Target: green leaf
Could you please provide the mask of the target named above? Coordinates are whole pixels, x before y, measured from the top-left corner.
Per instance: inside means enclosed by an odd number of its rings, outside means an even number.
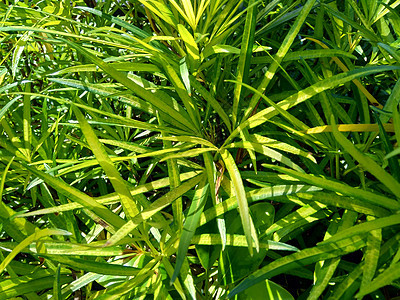
[[[86,139],[86,140],[100,165],[108,177],[120,198],[126,215],[130,219],[137,215],[139,211],[137,201],[135,201],[130,193],[126,183],[123,179],[111,160],[107,153],[105,148],[103,144],[101,144],[94,131],[85,118],[79,109],[74,106],[71,106],[79,122],[82,131]]]
[[[126,222],[117,215],[112,212],[106,207],[100,204],[91,197],[77,189],[72,187],[68,184],[61,180],[27,165],[24,165],[24,169],[25,168],[32,173],[54,188],[58,192],[65,196],[71,200],[76,202],[80,204],[84,207],[92,211],[106,222],[112,226],[116,228],[120,228]]]
[[[17,70],[19,66],[19,61],[20,63],[22,53],[24,50],[28,41],[29,41],[32,32],[27,31],[17,42],[13,52],[12,63],[11,67],[12,75],[14,78],[16,76]]]
[[[219,180],[222,180],[223,172],[225,170],[219,169],[220,174],[218,175],[217,174],[216,166],[210,153],[208,152],[203,154],[203,157],[208,179],[208,183],[210,187],[210,191],[212,202],[215,206],[216,205],[221,202],[219,197],[217,193],[217,176],[219,176]],[[222,250],[224,250],[226,245],[226,225],[225,221],[223,217],[217,217],[217,224],[220,235],[223,242],[222,245]]]
[[[126,62],[113,62],[109,64],[119,71],[130,71],[141,72],[158,73],[162,71],[155,65],[142,63]],[[65,68],[57,71],[50,75],[60,75],[77,72],[102,72],[98,67],[97,69],[95,64],[83,64],[81,65],[77,65]],[[97,86],[101,87],[103,84],[94,84],[84,83],[90,86]],[[61,80],[73,80],[71,79],[60,79]]]
[[[58,264],[55,275],[54,279],[53,290],[53,298],[56,300],[60,300],[62,299],[61,292],[60,275],[61,266],[62,265]]]
[[[377,42],[379,41],[376,34],[370,30],[356,22],[351,20],[351,19],[344,14],[337,10],[332,9],[331,7],[325,4],[322,4],[327,11],[329,13],[341,20],[350,25],[356,29],[362,32],[363,36],[368,39],[372,42]]]
[[[107,288],[101,295],[96,297],[96,299],[103,300],[114,300],[121,299],[122,296],[132,291],[136,287],[141,286],[145,280],[149,279],[153,275],[159,264],[159,260],[153,259],[145,265],[137,274],[136,276],[128,280],[124,280],[121,284],[117,284]]]
[[[247,241],[250,255],[254,254],[253,253],[253,240],[258,253],[259,246],[258,239],[253,229],[254,228],[249,211],[247,199],[246,194],[244,188],[243,182],[236,164],[232,156],[229,151],[223,148],[220,151],[221,156],[224,161],[226,170],[227,170],[231,178],[236,198],[238,204],[240,217],[242,222],[243,228]]]
[[[311,290],[309,294],[308,299],[316,299],[320,298],[322,294],[330,282],[341,260],[340,257],[336,257],[321,262],[315,266],[314,279],[314,285]],[[324,240],[328,239],[330,236],[342,230],[353,226],[355,221],[357,220],[358,214],[352,211],[345,211],[340,219],[339,214],[334,215],[324,236]]]
[[[312,186],[296,185],[279,185],[277,186],[272,186],[250,191],[251,192],[246,193],[246,196],[249,202],[250,203],[261,200],[277,197],[283,195],[289,195],[304,191],[304,192],[308,192],[315,191],[321,189]],[[217,217],[225,213],[238,207],[238,203],[236,196],[228,199],[218,204],[213,207],[206,210],[201,216],[200,221],[200,225],[203,225]]]
[[[239,293],[237,298],[240,300],[257,300],[262,299],[269,300],[273,300],[277,299],[282,300],[294,300],[293,296],[289,292],[279,285],[269,280],[264,281],[254,285],[240,293]]]
[[[113,263],[95,261],[82,259],[78,258],[70,257],[66,255],[55,255],[39,254],[42,256],[53,261],[69,266],[74,269],[80,270],[107,275],[122,276],[134,276],[139,273],[140,269],[133,267],[125,266]]]
[[[40,239],[47,236],[54,235],[70,235],[72,234],[64,230],[56,229],[45,229],[39,230],[34,233],[26,238],[15,247],[9,255],[1,262],[0,267],[0,273],[2,273],[7,266],[19,252],[26,247],[31,243]]]
[[[197,145],[202,145],[211,148],[218,149],[217,147],[207,140],[198,137],[190,136],[168,136],[166,137],[159,137],[159,139],[164,140],[174,141],[181,142],[185,142]]]
[[[318,186],[322,188],[334,191],[341,194],[354,197],[391,210],[400,210],[400,203],[397,201],[387,197],[371,192],[355,188],[342,183],[325,178],[307,174],[301,173],[293,170],[278,166],[273,165],[263,164],[263,166],[272,169],[276,170],[294,177],[307,183],[313,185]]]
[[[59,205],[59,206],[47,208],[25,213],[18,213],[14,216],[17,218],[32,216],[43,214],[57,213],[58,212],[68,211],[85,207],[79,203],[68,203],[70,204]],[[166,187],[169,185],[169,178],[165,178],[150,182],[146,184],[135,187],[130,189],[130,193],[134,196],[158,189]],[[116,193],[112,193],[107,195],[95,198],[99,204],[112,204],[117,203],[120,199]],[[185,181],[196,176],[200,172],[192,171],[194,172],[180,173],[180,181]]]
[[[34,277],[29,279],[29,281],[21,283],[17,285],[10,288],[2,288],[0,292],[0,299],[12,299],[15,297],[28,294],[32,292],[37,292],[52,288],[54,283],[54,274],[45,277],[37,278]],[[60,285],[63,285],[69,283],[73,280],[72,276],[68,275],[60,275]],[[15,282],[16,278],[12,278],[14,279],[4,280],[6,283],[11,281]]]
[[[176,26],[181,37],[185,44],[187,52],[189,63],[190,64],[192,73],[198,68],[200,61],[199,50],[197,44],[194,39],[192,35],[190,33],[183,25],[179,24]]]
[[[202,174],[193,178],[177,187],[155,201],[148,207],[142,211],[118,230],[104,245],[104,247],[114,245],[119,241],[124,238],[140,224],[150,218],[158,212],[170,204],[176,199],[181,196],[196,185],[202,178],[206,174]]]
[[[9,169],[11,165],[14,160],[15,157],[12,157],[9,161],[8,163],[4,169],[1,177],[0,186],[0,202],[2,202],[4,187],[6,181],[6,177]]]
[[[161,131],[161,130],[175,134],[187,134],[187,131],[183,131],[178,129],[167,127],[151,124],[147,122],[143,122],[117,115],[113,113],[106,111],[94,108],[87,105],[72,102],[72,101],[60,98],[53,97],[48,95],[43,95],[31,93],[32,96],[47,98],[58,102],[64,104],[74,105],[87,111],[95,112],[97,114],[105,116],[111,120],[103,119],[99,121],[88,120],[89,124],[100,124],[102,125],[107,124],[115,126],[123,126],[142,129],[144,130]],[[62,84],[74,86],[78,85],[82,85],[83,89],[93,91],[92,89],[89,89],[87,84],[83,85],[79,82],[74,80],[70,80],[64,79],[65,80],[51,78],[50,81],[58,82]],[[131,104],[135,107],[137,107],[130,102],[128,103],[121,100],[123,103]],[[148,113],[155,113],[155,110],[153,110]],[[171,124],[175,124],[177,122],[171,121]],[[100,94],[99,89],[95,92]],[[166,102],[172,105],[173,104],[167,101]],[[142,110],[143,106],[138,108]],[[72,126],[70,123],[67,125]]]
[[[52,78],[48,78],[49,81],[54,82],[71,87],[91,92],[95,94],[103,96],[107,96],[125,103],[141,110],[145,112],[150,114],[155,115],[155,108],[150,104],[137,97],[134,97],[130,95],[118,95],[118,90],[108,87],[104,85],[96,84],[92,84],[87,82],[83,82],[78,80],[61,78],[54,78],[50,77]],[[61,99],[61,101],[65,101],[65,99]],[[78,69],[74,71],[79,71]]]
[[[211,47],[206,47],[204,51],[201,54],[201,56],[202,54],[204,59],[212,55],[213,54],[230,54],[239,55],[240,53],[240,49],[237,48],[229,45],[215,45]]]
[[[197,148],[186,151],[181,152],[176,154],[171,154],[164,157],[159,161],[161,162],[170,159],[180,158],[184,158],[195,157],[199,156],[199,154],[203,154],[209,152],[217,150],[213,147],[214,148]]]
[[[279,66],[286,54],[289,51],[292,44],[308,15],[313,7],[316,0],[308,0],[303,6],[299,15],[296,19],[295,23],[291,26],[290,30],[286,36],[274,58],[273,62],[268,68],[267,72],[265,73],[262,81],[259,85],[257,89],[262,95],[277,71]],[[254,109],[259,99],[259,95],[254,94],[244,114],[243,120],[246,120]]]
[[[8,206],[4,204],[4,202],[0,200],[0,220],[2,225],[2,229],[11,237],[18,242],[22,242],[26,237],[28,235],[32,235],[37,230],[37,226],[24,219],[16,219],[12,218],[16,215],[16,212]]]
[[[147,32],[131,24],[120,19],[121,18],[114,17],[101,11],[89,7],[77,6],[73,9],[77,9],[90,12],[91,13],[114,23],[130,31],[134,34],[141,38],[146,38],[150,36]]]
[[[263,145],[258,144],[253,142],[243,141],[244,142],[239,142],[231,144],[224,146],[227,148],[241,148],[253,150],[266,156],[276,160],[300,172],[304,172],[304,170],[300,168],[297,164],[293,163],[290,159],[283,155],[279,152],[272,149]]]
[[[379,257],[381,248],[382,240],[382,229],[377,229],[379,230],[374,230],[368,233],[366,251],[365,249],[364,260],[363,274],[361,284],[360,291],[366,289],[370,285],[372,280],[375,276],[378,265]],[[367,217],[368,221],[376,219],[371,217]]]
[[[241,222],[240,217],[235,211],[225,216],[227,231],[227,242],[226,249],[221,254],[219,265],[219,269],[224,270],[218,277],[227,285],[238,281],[257,269],[264,260],[267,254],[269,249],[277,247],[288,250],[285,246],[290,246],[285,244],[274,244],[274,241],[270,241],[265,238],[260,240],[260,247],[259,251],[251,256],[248,255],[248,251],[244,246],[246,246],[245,236],[235,234],[237,233],[241,233],[240,224]],[[258,233],[262,232],[266,227],[270,226],[273,222],[275,210],[271,204],[266,202],[259,202],[250,206],[250,211],[254,225]]]
[[[177,159],[176,159],[170,155],[166,155],[172,157],[167,160],[167,164],[170,189],[171,191],[180,185],[179,175],[180,171],[177,163]],[[178,197],[172,204],[172,211],[174,218],[174,224],[173,229],[179,232],[182,230],[183,222],[183,210],[182,197]],[[172,143],[167,140],[163,140],[163,146],[165,150],[172,148]],[[163,124],[162,118],[158,117],[158,120],[161,125]],[[163,132],[162,135],[166,135]]]
[[[307,158],[317,164],[316,160],[312,154],[292,145],[273,139],[261,135],[255,134],[250,136],[250,140],[263,145],[290,153],[297,155],[299,155]]]
[[[177,252],[177,258],[175,267],[174,272],[171,278],[171,285],[179,274],[179,273],[187,253],[188,248],[191,242],[193,236],[199,223],[200,216],[203,211],[208,191],[209,184],[207,182],[207,177],[204,177],[200,182],[197,188],[195,193],[188,213],[183,226],[183,231],[180,238],[179,246]]]
[[[144,0],[139,0],[140,3],[145,6],[159,17],[164,21],[175,28],[177,23],[178,25],[178,23],[174,15],[168,7],[167,5],[162,2],[158,1],[149,0],[143,1]]]
[[[384,272],[379,275],[369,284],[365,286],[364,285],[364,289],[360,289],[359,293],[355,296],[358,298],[361,298],[366,295],[382,287],[387,285],[397,279],[400,278],[400,262],[393,264],[386,269],[385,268]]]
[[[193,127],[199,130],[200,126],[200,116],[193,97],[190,96],[187,90],[178,75],[175,71],[173,67],[171,66],[169,61],[163,58],[159,58],[163,66],[163,69],[171,82],[175,88],[176,93],[178,94],[186,109],[188,113],[189,117],[188,121],[190,121]],[[189,74],[186,74],[187,77],[182,79],[187,81],[185,84],[190,83],[189,78]]]
[[[372,159],[368,157],[359,151],[351,142],[347,140],[343,134],[338,131],[335,122],[333,115],[331,118],[333,133],[336,139],[346,152],[347,152],[363,166],[363,168],[376,177],[380,181],[400,200],[400,183],[397,181],[379,165]]]
[[[299,208],[273,224],[264,232],[263,232],[262,236],[268,236],[277,231],[283,229],[288,230],[290,226],[294,225],[295,222],[300,222],[307,224],[312,220],[308,220],[307,217],[312,216],[326,207],[324,205],[317,203],[312,203],[312,204]],[[273,239],[277,241],[281,239],[279,239]],[[298,227],[300,226],[295,226]]]
[[[152,104],[163,112],[167,114],[176,119],[176,120],[187,128],[195,132],[196,132],[196,128],[194,128],[190,121],[181,116],[174,108],[168,105],[149,91],[148,91],[132,81],[124,74],[116,70],[111,66],[99,58],[89,52],[84,48],[73,42],[63,39],[62,40],[66,43],[77,50],[80,53],[86,57],[102,69],[113,78],[122,84],[127,88],[131,90],[136,94]]]
[[[351,59],[356,59],[356,57],[350,53],[342,50],[336,49],[320,49],[316,50],[295,51],[287,53],[283,59],[283,62],[299,60],[304,59],[304,60],[309,59],[319,58],[326,57],[335,57],[340,56],[347,57]],[[273,59],[269,54],[264,56],[258,56],[252,58],[251,63],[256,65],[269,63],[273,63]]]
[[[351,228],[346,229],[341,231],[334,235],[330,238],[325,241],[318,243],[322,245],[324,244],[335,243],[336,242],[356,235],[359,236],[367,233],[373,230],[377,230],[383,228],[400,224],[400,218],[398,214],[396,214],[386,217],[380,218],[360,224],[356,225]]]
[[[25,94],[23,98],[23,131],[24,147],[24,151],[26,154],[27,158],[30,162],[32,153],[31,154],[32,148],[31,150],[32,137],[31,116],[31,98],[29,94]],[[25,84],[25,93],[27,93],[31,92],[31,84],[30,82]]]
[[[375,67],[366,67],[349,71],[347,72],[336,75],[318,82],[296,93],[276,104],[283,110],[287,110],[324,91],[362,76],[366,76],[371,74],[399,69],[400,67],[390,66],[379,66]],[[273,107],[268,107],[257,113],[241,123],[231,134],[224,143],[227,144],[233,140],[233,138],[237,136],[243,128],[249,127],[250,128],[254,128],[266,122],[274,116],[280,113]]]
[[[400,81],[397,81],[392,91],[383,108],[384,111],[391,112],[394,114],[397,110],[397,106],[400,102]],[[383,114],[382,113],[379,117],[382,123],[387,123],[391,117]]]
[[[362,200],[350,197],[346,197],[341,194],[320,192],[305,193],[301,192],[295,195],[307,203],[311,203],[316,202],[316,205],[318,202],[329,206],[338,207],[354,211],[360,213],[364,214],[379,217],[389,216],[391,212],[381,207]]]
[[[54,241],[42,241],[41,244],[46,250],[46,254],[53,255],[66,255],[89,256],[114,256],[123,255],[123,250],[120,246],[110,247],[102,247],[103,242],[93,242],[89,244],[80,244],[68,242]],[[27,246],[19,251],[26,253],[42,254],[38,250],[38,246],[36,242],[33,242]],[[17,247],[19,243],[13,242],[1,242],[0,247],[4,250],[11,251]]]
[[[18,96],[13,99],[9,101],[1,108],[0,113],[0,121],[8,111],[12,105],[18,101],[18,100],[22,97]]]
[[[186,61],[186,57],[182,58],[179,65],[180,67],[180,73],[181,77],[186,89],[189,96],[191,96],[191,88],[189,76],[189,72]]]
[[[393,111],[393,121],[395,129],[395,135],[396,137],[397,143],[400,143],[400,114],[397,108],[396,107]],[[400,153],[400,147],[398,147],[391,152],[386,155],[385,159],[388,159]]]
[[[232,121],[234,128],[239,119],[238,113],[239,111],[240,102],[242,99],[242,87],[241,83],[247,83],[249,80],[250,60],[252,56],[252,49],[254,42],[254,34],[256,25],[257,13],[257,8],[254,4],[258,0],[250,0],[248,3],[249,9],[247,10],[245,23],[244,30],[241,36],[241,45],[236,77],[237,82],[235,85],[233,94],[232,117]]]
[[[202,245],[222,245],[223,241],[221,238],[220,234],[202,234],[193,236],[192,241],[193,244]],[[299,249],[291,245],[280,242],[269,240],[263,240],[260,244],[260,248],[265,249],[281,251],[293,251],[297,252]],[[226,234],[226,246],[239,247],[247,247],[247,243],[245,235],[230,234]]]
[[[97,280],[103,276],[101,274],[91,273],[86,273],[69,284],[62,289],[62,295],[65,296],[66,294],[70,294],[78,290],[96,280]]]
[[[212,108],[216,111],[223,121],[229,132],[232,130],[230,119],[225,111],[217,100],[213,97],[211,93],[200,84],[197,80],[197,79],[191,76],[190,78],[192,86],[196,89],[206,102],[210,104]]]
[[[379,131],[381,135],[384,148],[386,153],[389,153],[393,151],[393,147],[391,143],[390,139],[380,119],[375,115],[379,127]],[[392,174],[394,179],[398,182],[400,182],[400,168],[398,160],[395,158],[388,158],[389,165],[390,169],[390,173]]]
[[[267,279],[289,271],[300,266],[304,266],[319,261],[344,255],[355,251],[363,247],[365,243],[363,239],[357,236],[346,239],[338,242],[305,249],[290,255],[277,259],[260,269],[256,271],[246,278],[229,293],[228,298],[231,298],[241,292],[254,285]]]

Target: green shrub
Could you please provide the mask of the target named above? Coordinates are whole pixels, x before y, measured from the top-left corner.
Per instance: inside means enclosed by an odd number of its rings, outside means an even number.
[[[400,1],[309,1],[201,0],[60,1],[48,1],[0,2],[0,108],[1,194],[0,211],[0,300],[16,297],[31,299],[137,299],[218,299],[228,297],[243,299],[350,299],[370,295],[378,298],[399,296],[400,184],[399,160],[400,118],[398,107],[400,96],[399,69]]]

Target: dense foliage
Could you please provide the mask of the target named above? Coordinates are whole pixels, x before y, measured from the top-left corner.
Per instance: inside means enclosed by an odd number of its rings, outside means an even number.
[[[393,299],[400,294],[400,169],[399,165],[400,119],[400,1],[331,0],[199,0],[57,1],[49,0],[15,1],[1,0],[0,5],[0,299],[206,299],[233,297],[239,299],[347,299],[362,298]]]

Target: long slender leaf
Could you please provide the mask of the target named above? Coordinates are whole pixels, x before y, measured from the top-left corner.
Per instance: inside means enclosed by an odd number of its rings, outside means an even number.
[[[93,261],[76,258],[70,257],[63,255],[56,256],[52,255],[41,254],[41,256],[55,261],[65,265],[71,266],[71,267],[91,272],[103,274],[107,275],[108,274],[112,275],[125,276],[132,276],[137,275],[140,269],[132,267],[102,262]]]
[[[357,250],[364,246],[366,242],[361,238],[356,236],[356,237],[343,240],[339,242],[317,247],[305,249],[291,255],[283,257],[272,262],[250,275],[237,286],[229,293],[228,298],[231,298],[242,291],[253,285],[264,280],[288,271],[295,268],[331,258],[337,257]]]
[[[243,227],[244,232],[247,239],[248,246],[250,255],[254,254],[253,253],[253,239],[258,253],[259,246],[258,239],[253,233],[252,227],[254,227],[249,211],[247,199],[244,188],[243,183],[239,171],[235,162],[232,156],[227,149],[221,149],[220,152],[221,156],[224,161],[226,169],[231,177],[236,198],[238,203],[239,211]]]
[[[274,58],[273,63],[269,67],[267,72],[266,72],[262,81],[257,89],[261,93],[263,93],[275,74],[278,69],[280,64],[285,56],[303,24],[309,13],[314,6],[315,0],[308,0],[302,8],[300,13],[295,22],[286,36]],[[243,120],[246,120],[254,109],[259,99],[258,95],[254,94],[246,111],[245,112]]]
[[[390,282],[392,282],[397,279],[400,278],[400,263],[396,263],[387,268],[383,273],[376,277],[369,285],[365,286],[364,285],[364,289],[360,289],[360,292],[355,296],[360,298],[386,285]]]
[[[140,224],[147,220],[159,211],[164,208],[170,204],[176,199],[181,196],[196,185],[201,180],[204,175],[203,174],[195,177],[186,182],[181,184],[181,185],[155,201],[147,208],[130,220],[122,227],[106,242],[104,246],[110,246],[116,244],[120,239],[124,238]]]
[[[336,75],[312,85],[309,87],[293,95],[276,104],[284,110],[286,110],[301,103],[315,95],[333,87],[344,83],[350,81],[355,78],[372,74],[374,73],[388,71],[398,69],[398,67],[386,66],[381,66],[377,67],[368,67],[357,69],[344,73]],[[243,122],[232,132],[228,139],[226,139],[225,144],[231,142],[234,137],[238,135],[240,131],[247,127],[254,128],[264,123],[279,113],[272,106],[259,112]]]
[[[32,242],[40,239],[47,236],[54,235],[71,235],[71,233],[58,229],[43,229],[41,230],[36,232],[31,235],[25,239],[16,247],[13,250],[1,263],[0,266],[0,273],[1,273],[18,253]]]
[[[400,208],[400,204],[396,200],[364,190],[354,188],[345,184],[334,181],[329,179],[301,173],[296,171],[285,168],[278,166],[265,164],[264,166],[284,173],[292,176],[312,185],[318,186],[322,188],[334,191],[338,193],[354,197],[391,210],[397,210]]]
[[[177,253],[177,259],[175,267],[174,272],[171,278],[171,283],[173,283],[179,274],[181,268],[183,263],[189,246],[192,238],[198,226],[199,220],[204,207],[209,185],[208,185],[206,176],[204,177],[197,187],[195,194],[183,227],[183,232],[181,236]]]
[[[320,243],[321,245],[323,244],[334,243],[341,240],[357,235],[366,234],[372,230],[376,230],[387,227],[395,225],[400,224],[400,217],[396,214],[390,216],[377,219],[360,224],[348,229],[346,229],[334,235],[327,240]]]
[[[53,291],[53,298],[56,300],[61,300],[61,292],[60,275],[61,266],[60,263],[57,267],[57,268],[54,280]]]
[[[68,44],[84,55],[116,80],[121,83],[125,86],[130,89],[136,94],[142,97],[161,110],[165,113],[169,114],[173,117],[179,122],[187,128],[192,130],[196,133],[196,130],[191,123],[186,119],[181,117],[177,111],[163,102],[159,99],[155,97],[152,93],[148,91],[136,84],[132,81],[126,76],[108,64],[105,63],[100,59],[86,50],[82,47],[68,40],[63,40]]]
[[[234,127],[238,121],[238,115],[240,103],[242,96],[242,82],[247,83],[248,81],[249,69],[250,61],[252,54],[252,49],[254,41],[254,35],[256,23],[257,7],[253,5],[257,0],[250,0],[248,4],[250,8],[247,11],[245,24],[241,44],[237,73],[236,79],[238,82],[235,86],[234,91],[234,95],[232,109],[232,122]]]
[[[365,254],[365,265],[363,269],[363,275],[360,290],[365,289],[371,282],[375,275],[377,269],[381,247],[382,239],[382,229],[377,229],[379,230],[374,230],[369,233],[367,239],[367,246]],[[369,220],[374,220],[373,216],[366,219]]]
[[[74,112],[80,124],[81,129],[96,158],[110,180],[115,190],[119,196],[125,212],[129,219],[133,218],[139,211],[139,209],[137,205],[137,201],[135,201],[130,193],[128,188],[126,184],[118,171],[111,160],[106,151],[104,145],[100,143],[94,131],[85,118],[79,109],[73,106]]]
[[[372,159],[364,155],[350,142],[345,138],[343,134],[342,134],[333,127],[333,133],[335,137],[342,147],[360,163],[366,170],[372,174],[386,186],[387,186],[390,191],[400,200],[400,183],[396,180]],[[332,116],[331,120],[332,124],[335,124]]]
[[[30,294],[29,293],[43,290],[51,288],[53,285],[54,279],[54,275],[51,275],[44,278],[33,278],[27,282],[20,284],[17,286],[4,290],[0,291],[0,299],[11,299],[20,295]],[[61,275],[60,280],[60,284],[65,284],[69,283],[74,280],[71,276]]]
[[[24,167],[37,176],[45,182],[50,185],[54,188],[60,193],[70,199],[80,204],[84,207],[92,211],[101,218],[107,223],[116,228],[118,228],[125,224],[125,223],[120,217],[113,213],[106,207],[96,202],[93,198],[82,192],[72,187],[63,181],[50,175],[40,171],[33,167],[27,166],[29,165],[24,165]]]

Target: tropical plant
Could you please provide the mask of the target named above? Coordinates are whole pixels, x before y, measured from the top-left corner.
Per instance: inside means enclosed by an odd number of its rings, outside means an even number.
[[[308,1],[205,0],[55,1],[0,2],[0,102],[1,199],[0,206],[0,298],[53,299],[137,299],[219,299],[225,297],[243,299],[353,299],[369,295],[382,298],[399,296],[400,184],[399,150],[400,132],[400,57],[399,48],[400,24],[399,1]]]

